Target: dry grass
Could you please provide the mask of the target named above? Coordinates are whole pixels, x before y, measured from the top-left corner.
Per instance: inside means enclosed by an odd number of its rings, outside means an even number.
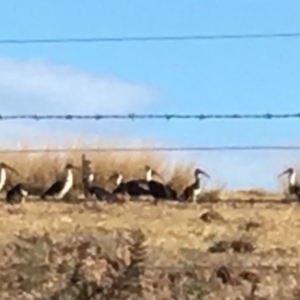
[[[300,233],[300,219],[298,215],[300,208],[295,204],[269,207],[265,205],[257,204],[257,209],[253,209],[249,204],[234,208],[225,203],[199,205],[193,204],[180,204],[162,203],[156,206],[148,203],[127,203],[120,205],[90,202],[80,204],[50,203],[28,203],[14,207],[4,204],[0,205],[0,241],[10,240],[16,232],[23,231],[38,233],[50,232],[54,236],[74,230],[82,231],[103,228],[110,230],[126,230],[140,228],[147,234],[149,242],[156,247],[162,247],[172,257],[176,257],[182,247],[188,247],[204,251],[211,245],[214,240],[225,239],[238,236],[242,233],[254,235],[256,242],[260,249],[265,250],[279,246],[289,248],[299,244],[295,237]],[[201,220],[200,215],[212,209],[221,215],[223,220],[212,221],[208,224]],[[246,224],[251,221],[259,222],[260,227],[245,231]]]
[[[144,165],[149,165],[163,176],[164,182],[174,189],[180,194],[186,186],[192,183],[194,179],[193,174],[195,168],[200,166],[194,162],[178,160],[174,162],[167,155],[157,152],[156,153],[143,151],[141,152],[101,152],[97,153],[93,152],[86,154],[88,159],[92,161],[92,168],[95,174],[95,182],[108,190],[112,190],[115,186],[115,182],[108,179],[115,170],[123,173],[125,181],[140,178],[144,178]],[[54,153],[35,154],[23,153],[9,153],[0,155],[0,161],[4,161],[16,169],[22,176],[17,176],[9,172],[6,189],[17,182],[25,182],[30,189],[37,189],[37,191],[44,189],[61,175],[65,164],[70,162],[80,166],[82,153],[77,151],[72,151],[60,154]],[[255,198],[264,199],[278,199],[278,193],[271,193],[265,190],[254,190],[228,191],[220,186],[205,192],[198,201],[211,201],[217,199],[243,199],[247,200]],[[81,174],[75,173],[75,185],[72,193],[75,195],[81,192]],[[287,198],[286,187],[282,190],[282,194]],[[211,173],[213,183],[215,179]]]
[[[0,239],[2,244],[14,241],[16,233],[24,235],[38,235],[49,234],[54,243],[64,240],[66,235],[75,234],[79,236],[89,234],[96,235],[111,234],[110,242],[103,242],[99,244],[110,252],[116,251],[113,240],[119,236],[131,230],[141,229],[147,239],[146,244],[148,248],[148,263],[146,269],[165,272],[160,276],[188,276],[190,281],[195,276],[205,283],[204,287],[193,286],[196,294],[205,287],[210,292],[203,298],[176,298],[180,299],[223,299],[227,295],[236,295],[232,299],[244,299],[250,292],[251,286],[248,282],[255,278],[260,281],[257,295],[263,295],[270,299],[288,299],[295,290],[300,278],[298,271],[300,250],[297,237],[300,233],[299,204],[274,204],[270,206],[263,204],[257,204],[253,206],[246,204],[239,207],[234,207],[227,203],[203,204],[186,204],[162,203],[156,206],[146,203],[126,203],[121,205],[90,202],[80,204],[52,203],[26,203],[21,206],[12,207],[3,203],[0,208]],[[167,289],[169,294],[171,287],[166,278],[158,286],[152,287],[161,293]],[[202,214],[214,211],[217,216],[208,222],[201,219]],[[209,251],[213,246],[218,248],[217,251]],[[145,296],[141,299],[152,299]],[[161,296],[155,299],[165,299]],[[163,289],[162,284],[167,284]]]
[[[193,172],[195,165],[190,162],[179,162],[171,163],[167,156],[160,153],[143,152],[112,152],[88,153],[86,157],[92,161],[92,168],[95,173],[95,181],[100,185],[108,189],[112,189],[115,183],[108,180],[114,171],[122,172],[124,176],[125,181],[136,178],[144,178],[144,165],[149,165],[162,175],[164,182],[175,188],[181,192],[185,186],[193,181]],[[30,185],[46,187],[49,183],[57,178],[62,171],[65,164],[70,162],[80,166],[82,153],[74,151],[64,154],[51,153],[39,154],[17,153],[0,155],[0,160],[4,161],[16,169],[23,176],[21,177],[9,173],[8,185],[17,181],[22,181],[30,184]],[[76,182],[75,190],[79,187],[80,177],[78,174]]]
[[[3,259],[0,266],[0,299],[128,299],[129,295],[136,299],[243,299],[298,299],[300,278],[299,267],[300,243],[297,238],[300,234],[300,206],[296,203],[283,203],[277,194],[254,190],[231,192],[220,188],[204,192],[198,204],[186,203],[139,203],[107,204],[89,200],[77,204],[33,202],[12,206],[0,202],[0,242]],[[164,176],[169,183],[179,191],[192,180],[193,164],[176,164],[171,171],[165,156],[151,153],[123,154],[101,153],[88,155],[96,172],[96,181],[110,190],[114,185],[106,181],[114,170],[122,171],[127,179],[143,176],[143,165],[149,164]],[[68,160],[79,165],[82,153],[69,153],[67,158],[54,156],[7,155],[1,159],[13,166],[31,182],[35,181],[44,186]],[[23,236],[34,236],[22,242],[16,240],[16,234]],[[131,242],[127,242],[128,232],[136,232]],[[10,177],[11,183],[20,179]]]

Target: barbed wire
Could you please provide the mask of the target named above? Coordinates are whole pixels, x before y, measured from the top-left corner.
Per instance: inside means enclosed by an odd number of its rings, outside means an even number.
[[[138,36],[124,37],[126,36],[118,37],[92,37],[88,38],[78,37],[51,38],[29,39],[1,39],[0,44],[4,45],[6,44],[10,45],[15,44],[23,45],[30,44],[56,44],[79,43],[107,43],[116,42],[120,43],[129,42],[160,42],[177,41],[175,42],[184,41],[196,41],[231,40],[258,39],[267,39],[290,38],[300,38],[300,32],[278,32],[276,33],[260,33],[238,34],[231,34],[197,35],[155,36]]]
[[[167,120],[178,119],[184,119],[182,120],[190,119],[201,120],[199,121],[210,119],[263,119],[267,120],[276,119],[300,118],[300,112],[298,113],[286,113],[274,114],[270,113],[254,114],[240,114],[236,113],[230,114],[138,114],[134,113],[124,114],[51,114],[47,115],[37,114],[27,114],[5,115],[0,115],[0,121],[9,120],[33,120],[37,121],[46,120],[70,120],[68,121],[77,120],[97,120],[95,121],[111,119],[118,120],[126,120],[149,119],[163,119]]]
[[[222,146],[200,147],[129,147],[125,148],[107,147],[85,147],[73,148],[69,147],[65,148],[53,148],[17,149],[0,149],[0,154],[26,153],[54,153],[77,152],[81,153],[88,152],[197,152],[201,151],[205,152],[218,151],[266,151],[264,150],[273,151],[281,151],[300,150],[300,145],[292,145],[288,146],[278,145],[254,146]]]

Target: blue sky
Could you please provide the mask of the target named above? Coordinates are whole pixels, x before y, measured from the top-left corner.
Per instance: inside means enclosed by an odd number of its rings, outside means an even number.
[[[6,113],[113,113],[141,112],[147,113],[264,113],[297,112],[300,92],[300,70],[299,39],[195,41],[191,42],[109,43],[90,44],[0,45],[0,98],[2,111]],[[300,31],[299,3],[295,1],[264,0],[258,1],[236,1],[164,0],[139,1],[95,0],[91,1],[57,0],[45,1],[29,0],[25,1],[12,1],[0,4],[0,39],[37,38],[146,36],[158,35],[228,34],[290,32]],[[49,123],[17,122],[0,124],[3,139],[11,134],[17,138],[25,134],[33,136],[57,133],[75,134],[80,133],[99,135],[99,139],[109,134],[118,136],[126,134],[139,140],[158,139],[169,145],[194,146],[289,144],[299,144],[300,134],[298,120],[264,121],[247,120],[233,121],[175,121],[96,122]],[[229,188],[259,187],[277,189],[278,185],[275,175],[283,167],[291,163],[297,163],[299,152],[249,152],[215,153],[183,153],[179,157],[196,160],[214,176],[213,186],[216,182],[226,183]]]

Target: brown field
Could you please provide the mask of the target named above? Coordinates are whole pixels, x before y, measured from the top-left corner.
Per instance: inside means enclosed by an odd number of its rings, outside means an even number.
[[[119,204],[100,203],[93,199],[75,201],[78,185],[69,203],[41,202],[37,200],[30,200],[23,204],[12,206],[4,203],[0,204],[0,238],[2,257],[0,264],[0,299],[131,299],[236,299],[300,299],[300,281],[299,264],[300,250],[298,238],[300,234],[300,208],[299,203],[282,201],[282,195],[253,190],[243,191],[227,191],[219,188],[205,193],[198,204],[165,202],[154,205],[151,201],[135,202],[126,201]],[[190,181],[194,164],[177,163],[171,172],[167,164],[161,164],[165,157],[149,153],[125,154],[103,154],[88,154],[97,173],[96,181],[110,189],[114,186],[106,181],[113,170],[122,170],[126,179],[142,175],[143,167],[146,163],[154,167],[179,191]],[[55,177],[55,172],[62,167],[66,160],[48,155],[30,157],[26,154],[6,155],[3,159],[23,174],[29,184],[36,182],[42,186]],[[80,163],[80,153],[70,153],[67,158],[75,163]],[[19,178],[11,177],[9,182],[15,182]],[[24,164],[24,156],[29,164]]]

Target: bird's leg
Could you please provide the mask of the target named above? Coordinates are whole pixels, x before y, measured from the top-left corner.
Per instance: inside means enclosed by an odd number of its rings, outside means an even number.
[[[193,203],[195,203],[197,202],[197,197],[195,193],[193,193],[193,199],[192,197]]]

